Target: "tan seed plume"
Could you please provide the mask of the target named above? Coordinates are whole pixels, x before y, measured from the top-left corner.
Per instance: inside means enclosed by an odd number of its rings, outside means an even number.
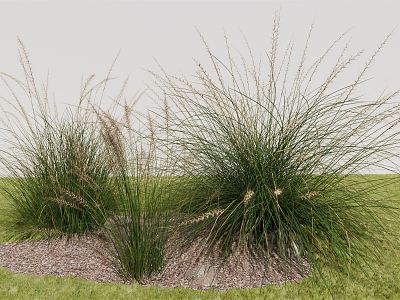
[[[282,189],[278,188],[274,190],[274,195],[277,197],[282,194],[283,190],[282,192]]]
[[[253,190],[249,189],[248,188],[243,198],[243,202],[247,205],[254,196],[254,194],[255,194]]]
[[[215,209],[203,214],[198,217],[194,219],[188,220],[183,223],[183,225],[191,224],[200,222],[208,218],[213,217],[217,217],[223,213],[225,211],[222,209]]]

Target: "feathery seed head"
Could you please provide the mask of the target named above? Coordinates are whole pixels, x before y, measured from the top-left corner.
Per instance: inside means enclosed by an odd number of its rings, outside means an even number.
[[[248,188],[243,198],[243,202],[247,205],[254,196],[254,194],[255,194],[253,190],[249,189]]]
[[[283,190],[282,192],[282,189],[278,188],[276,188],[273,193],[275,193],[273,194],[277,197],[282,194]]]

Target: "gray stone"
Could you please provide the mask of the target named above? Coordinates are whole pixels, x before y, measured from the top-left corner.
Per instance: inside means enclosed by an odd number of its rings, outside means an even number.
[[[216,275],[216,270],[214,266],[211,266],[207,263],[203,263],[205,264],[200,264],[197,266],[191,269],[186,272],[185,277],[190,280],[191,280],[194,285],[204,287],[210,287],[213,283],[215,279]]]

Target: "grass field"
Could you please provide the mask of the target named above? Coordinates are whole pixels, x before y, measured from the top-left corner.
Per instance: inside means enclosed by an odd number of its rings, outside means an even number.
[[[316,283],[312,277],[297,283],[290,283],[283,286],[268,286],[263,288],[247,290],[234,289],[227,291],[210,290],[206,291],[196,291],[185,289],[146,287],[135,284],[131,285],[98,283],[74,278],[64,278],[52,276],[39,277],[12,273],[4,268],[0,268],[0,299],[328,299],[332,298],[339,299],[400,299],[400,230],[399,213],[397,212],[392,216],[388,217],[387,224],[395,234],[384,241],[375,241],[381,244],[382,249],[380,260],[370,258],[373,269],[362,272],[355,272],[349,276],[341,274],[332,274],[329,280],[330,290],[322,282]],[[392,198],[393,204],[399,208],[400,190],[400,181],[387,187],[381,194]],[[0,208],[4,208],[6,204],[3,198],[0,198]],[[0,242],[4,242],[4,236],[0,235]],[[0,232],[8,229],[0,228]],[[386,175],[373,175],[377,176],[388,176]],[[0,181],[0,185],[5,183]]]

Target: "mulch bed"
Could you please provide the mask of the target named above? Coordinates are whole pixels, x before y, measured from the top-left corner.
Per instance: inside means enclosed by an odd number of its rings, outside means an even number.
[[[104,248],[103,242],[93,236],[86,235],[86,236],[46,240],[26,241],[14,243],[0,244],[0,266],[5,267],[15,272],[22,273],[41,275],[71,276],[103,282],[124,282],[112,265],[109,261],[105,260],[102,254],[98,250]]]
[[[262,259],[254,260],[244,253],[233,255],[226,261],[222,263],[218,255],[205,255],[202,250],[203,243],[199,241],[186,249],[172,247],[168,247],[166,255],[166,264],[162,272],[144,280],[143,285],[154,285],[166,287],[185,287],[195,289],[203,289],[214,288],[219,289],[260,287],[269,284],[282,284],[289,281],[297,281],[310,274],[310,266],[306,260],[289,261],[283,268],[282,261],[274,255],[266,266]],[[48,240],[26,241],[16,243],[0,244],[0,266],[7,268],[15,272],[40,275],[72,276],[101,282],[130,283],[120,275],[110,260],[106,259],[103,251],[107,248],[107,242],[95,235],[85,235],[80,237],[62,238]]]

